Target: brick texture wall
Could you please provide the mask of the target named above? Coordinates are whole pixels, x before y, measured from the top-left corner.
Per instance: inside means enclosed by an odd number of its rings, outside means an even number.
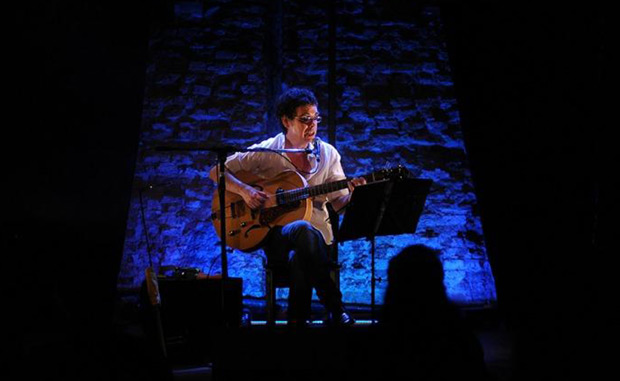
[[[138,157],[119,288],[138,288],[148,261],[145,234],[149,239],[154,266],[169,265],[196,267],[212,274],[220,272],[218,239],[209,219],[214,186],[206,175],[217,159],[212,153],[196,151],[174,152],[156,151],[154,147],[184,142],[196,143],[221,141],[246,146],[279,132],[270,112],[276,92],[292,86],[308,87],[316,93],[322,114],[327,117],[328,85],[328,11],[326,6],[310,6],[296,2],[284,2],[280,18],[267,3],[219,0],[206,3],[177,3],[174,23],[151,36],[140,153]],[[416,234],[377,238],[377,276],[385,279],[388,260],[407,244],[422,243],[441,250],[448,296],[464,305],[493,303],[496,299],[494,281],[487,257],[464,145],[438,10],[432,7],[410,8],[404,13],[382,7],[383,1],[337,1],[336,89],[337,103],[335,144],[341,153],[346,174],[359,175],[399,163],[407,167],[415,177],[431,179],[434,183]],[[344,243],[340,249],[342,289],[346,303],[370,304],[370,243],[364,240]],[[234,251],[228,254],[229,275],[243,277],[245,297],[264,297],[263,252],[248,254]],[[377,303],[381,303],[386,281],[377,283]],[[320,126],[319,134],[327,141],[327,122]],[[140,192],[146,220],[141,222]],[[281,38],[273,37],[280,26]]]

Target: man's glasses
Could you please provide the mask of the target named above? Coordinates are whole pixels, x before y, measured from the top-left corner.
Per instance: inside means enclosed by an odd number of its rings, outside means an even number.
[[[315,116],[317,117],[305,116],[295,118],[300,121],[302,123],[308,125],[312,123],[314,121],[316,121],[317,124],[321,122],[322,118],[320,115]]]

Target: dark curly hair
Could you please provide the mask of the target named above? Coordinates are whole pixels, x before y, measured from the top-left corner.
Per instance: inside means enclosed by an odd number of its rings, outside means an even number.
[[[318,106],[318,102],[314,94],[310,90],[299,88],[290,88],[278,98],[276,106],[276,112],[278,119],[281,119],[283,115],[290,119],[294,118],[297,107],[307,105],[311,105]],[[282,128],[286,134],[286,129],[283,125]]]

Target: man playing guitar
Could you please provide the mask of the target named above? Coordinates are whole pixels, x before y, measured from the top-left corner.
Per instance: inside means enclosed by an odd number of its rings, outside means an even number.
[[[305,89],[291,88],[278,99],[277,114],[281,121],[283,132],[249,148],[288,149],[309,149],[312,153],[303,152],[278,155],[272,153],[256,152],[235,153],[226,159],[226,190],[240,196],[250,209],[259,210],[275,205],[275,195],[243,182],[236,173],[250,173],[262,179],[271,179],[287,171],[294,171],[303,177],[309,186],[318,185],[346,179],[340,160],[340,155],[334,147],[316,137],[318,124],[321,120],[316,99],[313,93]],[[330,277],[330,260],[328,254],[334,237],[328,219],[326,203],[330,202],[335,210],[341,210],[348,202],[355,187],[367,183],[363,176],[349,180],[346,188],[313,197],[310,221],[301,219],[279,226],[272,226],[261,243],[270,261],[289,261],[291,272],[288,318],[290,325],[304,326],[310,317],[312,288],[316,288],[317,296],[330,314],[332,323],[338,325],[352,325],[356,321],[344,310],[341,292]],[[210,178],[217,183],[218,169],[216,165],[211,169]],[[288,258],[292,250],[293,256]]]

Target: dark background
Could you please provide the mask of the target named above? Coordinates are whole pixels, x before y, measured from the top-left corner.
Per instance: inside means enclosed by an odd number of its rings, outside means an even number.
[[[594,364],[605,364],[604,349],[599,348],[611,319],[605,312],[608,308],[613,268],[608,257],[611,246],[611,225],[614,213],[610,173],[612,152],[611,125],[613,118],[611,100],[610,23],[608,10],[595,3],[531,6],[516,1],[499,7],[488,0],[466,4],[446,3],[442,9],[467,148],[480,205],[489,256],[496,280],[499,305],[507,324],[515,333],[515,359],[519,376],[540,370],[539,376],[556,376],[598,371]]]
[[[535,370],[540,377],[593,371],[608,357],[599,345],[608,333],[611,280],[615,269],[609,262],[612,217],[616,211],[611,192],[612,123],[609,10],[589,1],[569,6],[528,6],[517,1],[500,7],[491,1],[439,2],[453,69],[468,153],[480,206],[488,252],[496,279],[499,310],[513,336],[518,376]],[[3,172],[9,175],[4,183],[8,190],[2,230],[8,254],[9,284],[12,325],[18,328],[20,358],[36,362],[41,371],[69,362],[85,371],[103,366],[112,358],[115,285],[120,261],[139,131],[149,31],[166,21],[169,4],[161,2],[84,2],[74,1],[31,2],[5,16],[11,18],[9,69],[5,70],[9,85],[7,115],[17,120],[5,124]],[[407,7],[406,2],[397,2],[394,6]]]

